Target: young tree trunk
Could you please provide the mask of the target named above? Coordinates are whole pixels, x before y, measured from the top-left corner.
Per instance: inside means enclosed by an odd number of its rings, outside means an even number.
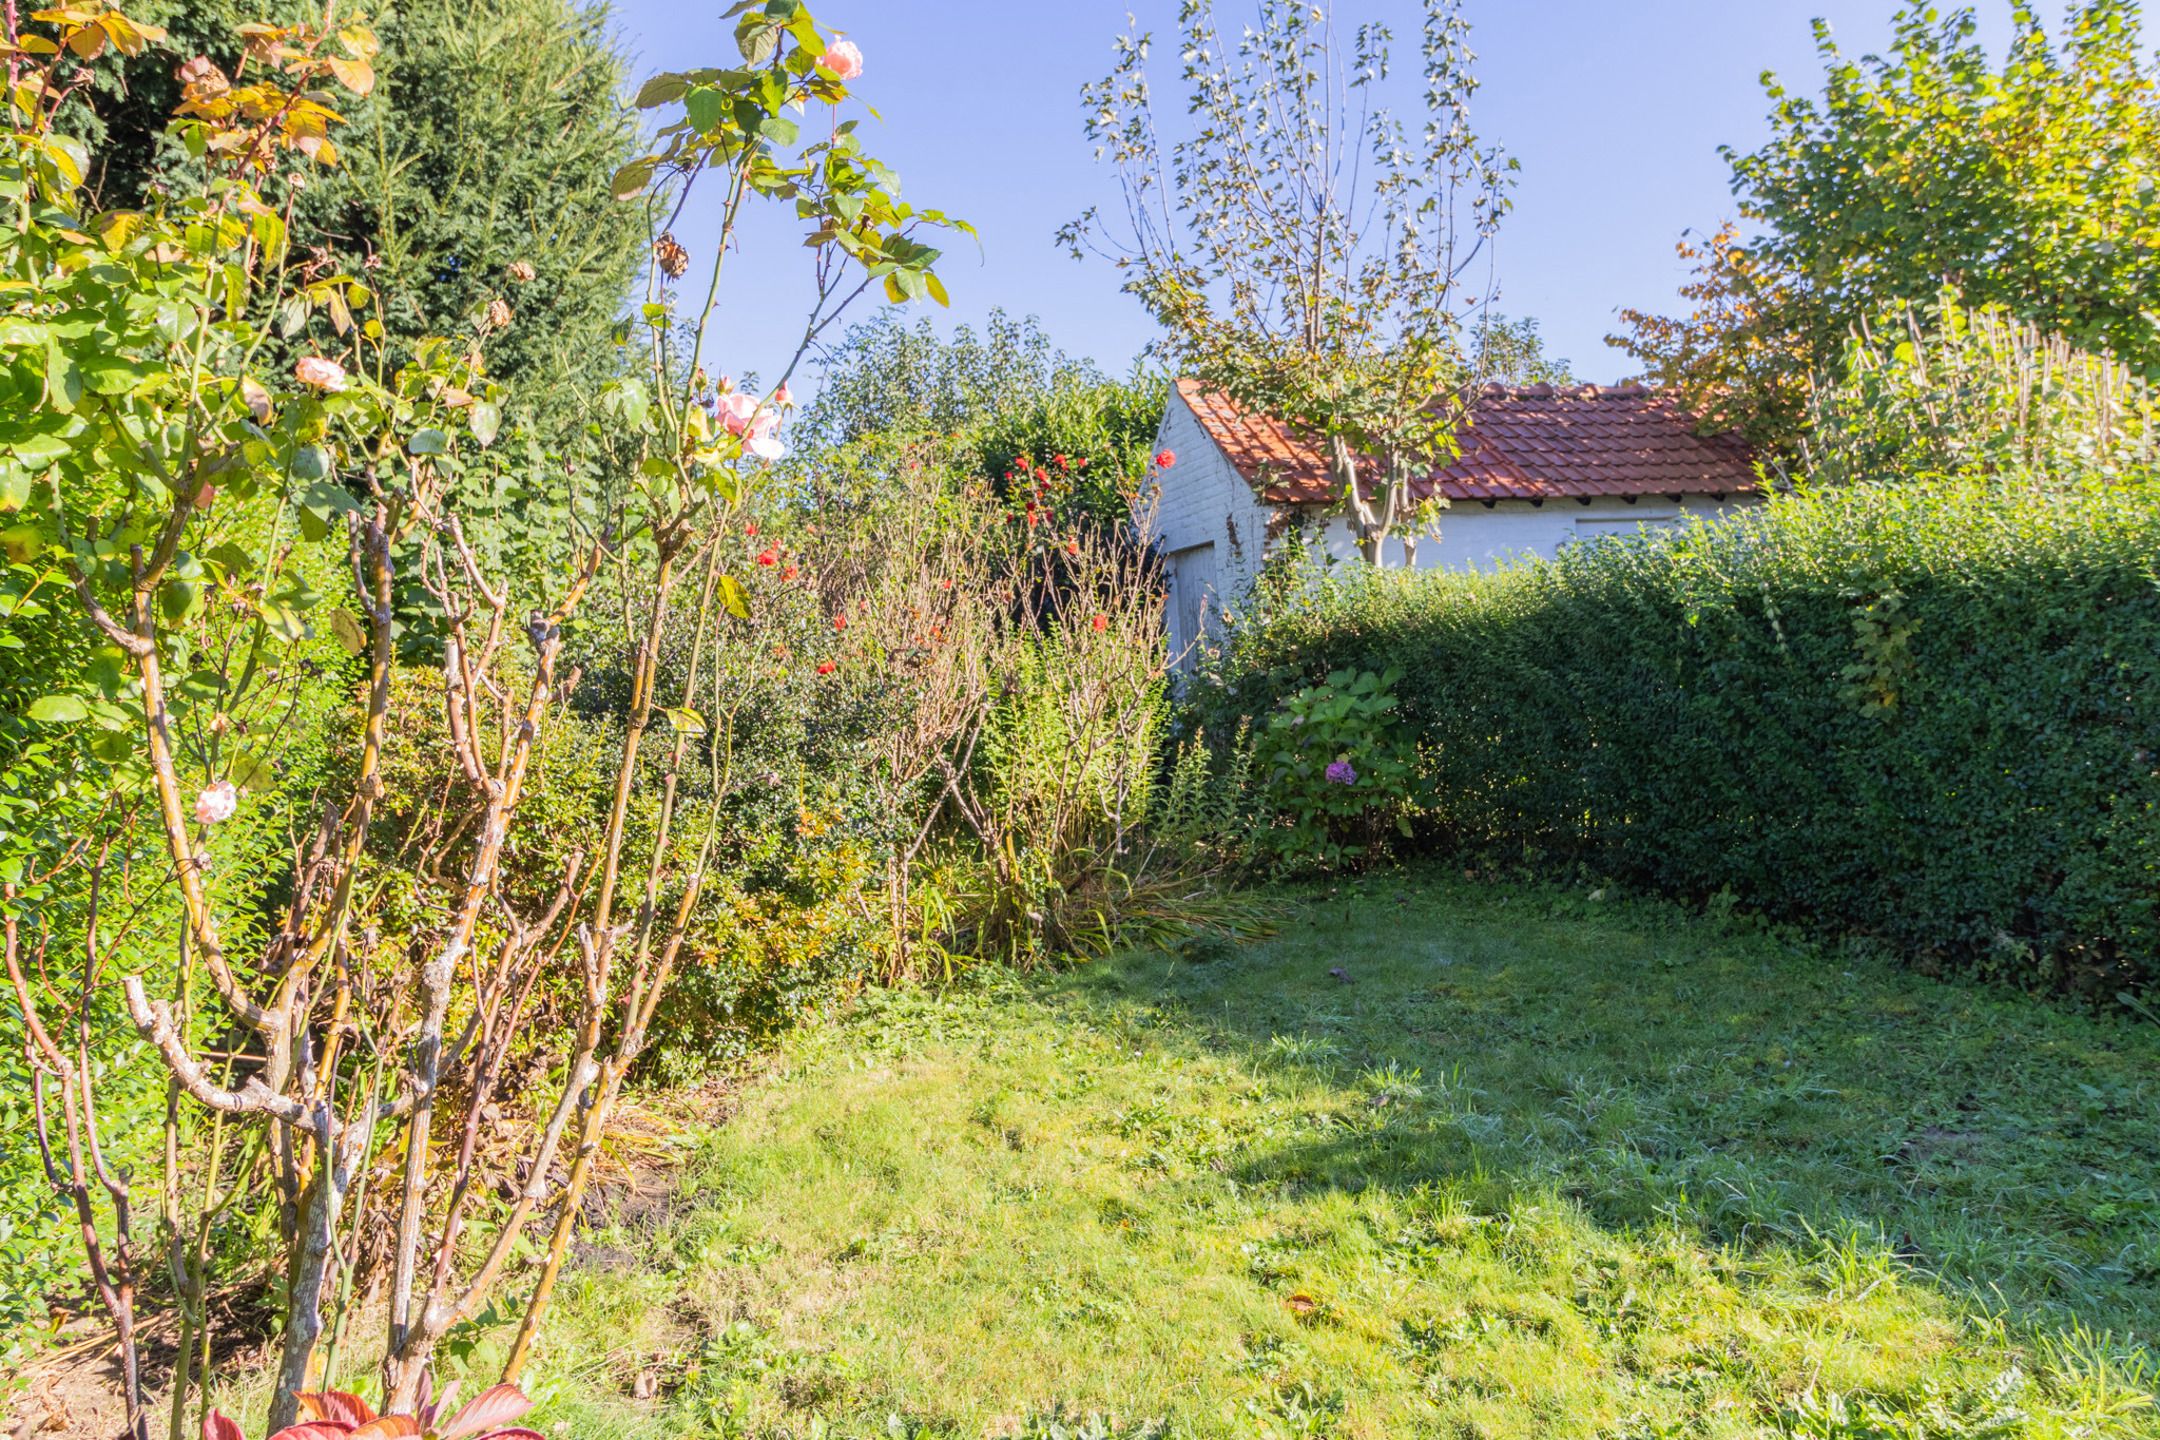
[[[319,1128],[316,1174],[300,1210],[298,1247],[290,1262],[285,1327],[275,1389],[271,1401],[269,1427],[272,1432],[298,1421],[298,1394],[314,1388],[317,1347],[323,1328],[323,1304],[330,1280],[336,1232],[347,1187],[346,1167],[335,1122],[325,1117]]]

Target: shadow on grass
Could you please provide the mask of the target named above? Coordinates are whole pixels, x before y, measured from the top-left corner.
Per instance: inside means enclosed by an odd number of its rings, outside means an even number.
[[[1055,1003],[1083,1006],[1094,1023],[1197,1044],[1343,1093],[1331,1124],[1245,1148],[1230,1171],[1242,1184],[1291,1192],[1446,1189],[1498,1212],[1519,1196],[1564,1195],[1600,1226],[1632,1233],[1675,1226],[1707,1246],[1747,1255],[1771,1248],[1853,1256],[1925,1275],[1949,1294],[2030,1334],[2081,1327],[2149,1348],[2160,1335],[2159,1031],[2123,1017],[2089,1015],[1983,985],[1936,981],[1656,906],[1423,876],[1375,878],[1304,892],[1275,940],[1200,964],[1147,953],[1077,970],[1050,986]]]

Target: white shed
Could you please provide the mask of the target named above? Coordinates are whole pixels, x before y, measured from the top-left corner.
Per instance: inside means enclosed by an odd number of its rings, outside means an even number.
[[[1673,523],[1688,515],[1709,518],[1760,499],[1760,487],[1747,448],[1733,435],[1703,435],[1671,396],[1642,386],[1537,386],[1484,388],[1459,433],[1460,456],[1414,487],[1420,499],[1438,493],[1449,503],[1439,516],[1439,536],[1418,541],[1418,566],[1487,570],[1524,557],[1550,557],[1569,544]],[[1170,653],[1185,658],[1212,628],[1207,618],[1239,603],[1270,546],[1303,520],[1329,555],[1348,560],[1357,554],[1349,523],[1336,506],[1322,453],[1313,440],[1268,417],[1251,414],[1189,379],[1174,385],[1159,433],[1158,449],[1174,452],[1149,524],[1168,568]],[[1390,540],[1384,562],[1399,566],[1405,559],[1399,540]]]

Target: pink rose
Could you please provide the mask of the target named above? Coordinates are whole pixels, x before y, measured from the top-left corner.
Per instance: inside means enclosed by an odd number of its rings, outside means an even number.
[[[716,416],[728,433],[744,438],[744,452],[766,461],[776,461],[786,456],[786,448],[772,436],[781,421],[778,410],[743,392],[733,392],[722,395],[716,406]]]
[[[716,416],[730,433],[739,436],[751,428],[754,417],[761,413],[758,399],[743,392],[724,391],[716,406]]]
[[[345,387],[346,373],[343,367],[334,361],[323,357],[310,356],[301,358],[295,366],[295,376],[303,384],[328,392],[340,391]]]
[[[864,63],[861,51],[852,41],[838,40],[829,46],[817,63],[823,69],[843,82],[853,81],[862,74]]]
[[[218,824],[231,818],[237,809],[237,792],[231,781],[221,781],[201,789],[197,797],[194,808],[194,816],[197,822],[205,826]]]
[[[772,398],[775,405],[784,408],[788,408],[794,406],[794,398],[791,390],[787,383],[783,382],[773,394]]]

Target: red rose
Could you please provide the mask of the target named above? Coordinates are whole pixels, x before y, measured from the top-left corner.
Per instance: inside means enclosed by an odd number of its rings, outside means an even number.
[[[1108,627],[1109,621],[1106,615],[1098,613],[1093,618],[1090,625],[1095,632],[1104,632]]]
[[[848,617],[844,614],[838,614],[833,617],[833,627],[836,631],[844,631],[848,625]]]
[[[768,547],[755,558],[760,566],[771,567],[778,563],[779,556],[777,547]]]
[[[835,672],[837,668],[837,662],[829,660],[820,663],[815,669],[820,676],[829,675]]]
[[[1166,448],[1157,452],[1153,458],[1155,466],[1164,470],[1173,467],[1176,462],[1175,452]]]

